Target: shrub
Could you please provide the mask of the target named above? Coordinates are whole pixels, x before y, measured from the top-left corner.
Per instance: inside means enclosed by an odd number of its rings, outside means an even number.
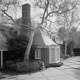
[[[39,60],[38,62],[39,66],[40,71],[41,70],[45,68],[44,63],[43,61]]]
[[[18,63],[11,61],[7,61],[5,67],[7,69],[12,70],[23,73],[28,72],[34,72],[40,70],[42,70],[44,68],[44,64],[43,61],[39,60],[35,60],[35,61],[21,62],[16,62]]]
[[[17,64],[16,62],[17,69],[15,69],[19,72],[27,72],[29,67],[29,63],[27,62],[18,62]]]
[[[8,38],[6,43],[8,48],[8,50],[11,54],[9,55],[13,55],[15,58],[13,59],[18,59],[16,58],[23,59],[24,58],[24,54],[27,46],[28,45],[28,41],[29,41],[28,37],[24,36],[26,35],[21,34],[19,35],[13,36],[12,38]]]
[[[17,71],[20,72],[32,72],[36,71],[41,70],[44,68],[43,64],[45,64],[41,61],[30,61],[28,62],[20,62],[16,63],[17,67]]]
[[[13,64],[13,61],[6,61],[5,66],[6,69],[9,69],[11,64]]]
[[[16,64],[12,61],[6,61],[5,65],[4,66],[5,69],[12,70],[16,70]]]
[[[17,66],[16,65],[14,62],[13,64],[11,64],[9,69],[12,70],[16,71]]]
[[[29,63],[29,67],[28,71],[31,72],[33,72],[39,70],[39,65],[37,61],[30,61]]]

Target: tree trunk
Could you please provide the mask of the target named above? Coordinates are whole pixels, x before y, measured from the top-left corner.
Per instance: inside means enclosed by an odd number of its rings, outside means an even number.
[[[29,55],[32,44],[34,35],[34,31],[31,31],[30,33],[29,42],[25,52],[24,59],[24,61],[29,61]]]
[[[65,53],[65,57],[66,59],[67,47],[67,41],[65,41],[65,51],[64,55]]]

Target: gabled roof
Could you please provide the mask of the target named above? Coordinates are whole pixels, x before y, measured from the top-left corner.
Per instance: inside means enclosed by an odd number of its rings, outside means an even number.
[[[53,45],[56,46],[57,44],[50,39],[49,36],[47,36],[41,28],[37,27],[35,30],[35,32],[33,40],[33,45],[40,46],[49,46]]]

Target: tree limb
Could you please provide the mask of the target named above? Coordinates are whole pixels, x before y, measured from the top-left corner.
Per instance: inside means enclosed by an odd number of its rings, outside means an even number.
[[[49,2],[49,0],[47,0],[47,4],[44,5],[46,5],[44,11],[42,19],[42,22],[41,23],[45,22],[44,21],[45,14],[48,8]]]
[[[5,10],[0,10],[5,14],[15,23],[14,18],[13,20],[12,16],[8,15]]]
[[[50,14],[56,13],[59,14],[63,14],[68,12],[74,9],[78,3],[78,1],[72,8],[61,12],[60,13],[59,9],[56,11],[49,12],[46,16],[46,20],[47,18]]]
[[[28,25],[24,24],[19,23],[21,24],[16,23],[16,21],[12,18],[13,17],[9,15],[5,10],[1,10],[4,14],[10,18],[13,22],[14,23],[18,26],[21,26],[22,28],[22,26],[27,29],[32,30],[33,30],[32,26],[31,29]]]

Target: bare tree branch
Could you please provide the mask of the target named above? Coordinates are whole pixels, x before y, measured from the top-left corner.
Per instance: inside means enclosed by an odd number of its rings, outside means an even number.
[[[10,18],[13,22],[14,23],[18,26],[21,27],[19,26],[23,27],[22,26],[27,29],[32,30],[33,30],[32,26],[31,29],[28,25],[20,23],[21,24],[16,23],[16,21],[12,18],[13,17],[9,15],[5,10],[1,10],[4,14]]]
[[[61,12],[60,10],[59,12],[59,8],[57,11],[53,11],[49,12],[46,16],[46,20],[49,15],[54,13],[59,14],[63,14],[69,12],[75,8],[78,3],[76,3],[71,9],[67,9],[67,10]]]
[[[9,16],[11,15],[7,14],[5,10],[0,10],[6,15],[15,23],[14,19],[11,17],[13,16]]]
[[[48,8],[49,4],[49,0],[47,0],[47,4],[45,3],[46,6],[45,7],[42,19],[42,22],[41,23],[45,22],[44,21],[45,14]]]

